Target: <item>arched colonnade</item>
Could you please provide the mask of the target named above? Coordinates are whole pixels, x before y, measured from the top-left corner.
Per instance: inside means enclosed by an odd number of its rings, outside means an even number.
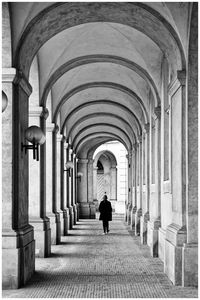
[[[127,151],[128,182],[127,186],[126,221],[134,232],[141,237],[141,243],[147,243],[153,256],[159,256],[164,262],[164,270],[174,284],[186,286],[197,284],[197,139],[197,3],[120,3],[116,2],[64,3],[25,3],[3,3],[3,63],[2,88],[8,99],[8,106],[2,116],[3,126],[2,143],[3,215],[2,220],[3,270],[3,286],[10,288],[23,286],[29,280],[35,269],[35,255],[46,258],[51,252],[51,244],[59,244],[62,236],[68,233],[80,218],[95,218],[95,208],[93,184],[94,153],[96,149],[105,142],[117,140],[123,144]],[[24,136],[25,131],[29,125],[37,125],[41,127],[46,137],[46,143],[40,146],[40,162],[32,160],[31,154],[25,154],[20,145],[26,143]]]

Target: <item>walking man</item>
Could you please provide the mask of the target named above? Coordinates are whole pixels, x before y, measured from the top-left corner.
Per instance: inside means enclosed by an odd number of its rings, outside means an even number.
[[[107,200],[107,195],[104,195],[102,200],[99,206],[99,210],[100,214],[99,220],[102,220],[103,222],[103,226],[104,234],[108,234],[109,230],[109,221],[112,221],[112,209],[111,202]]]

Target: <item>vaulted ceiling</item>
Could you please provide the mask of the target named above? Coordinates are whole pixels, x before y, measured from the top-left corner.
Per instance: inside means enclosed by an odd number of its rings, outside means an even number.
[[[162,83],[161,79],[163,59],[167,60],[170,76],[169,81],[173,79],[177,71],[185,68],[187,53],[187,32],[190,8],[190,3],[171,2],[164,3],[104,2],[63,2],[59,3],[23,2],[9,2],[13,42],[11,65],[20,69],[29,80],[33,88],[33,92],[30,98],[30,105],[40,105],[48,108],[50,112],[50,122],[58,124],[60,130],[77,154],[81,157],[87,157],[88,153],[95,150],[101,143],[111,140],[119,140],[124,144],[127,150],[131,150],[138,138],[144,125],[148,123],[151,117],[150,103],[152,107],[160,106],[162,95],[161,91]],[[9,64],[8,60],[2,64]]]

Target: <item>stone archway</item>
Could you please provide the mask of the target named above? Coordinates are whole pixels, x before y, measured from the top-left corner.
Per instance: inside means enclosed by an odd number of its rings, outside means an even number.
[[[115,207],[115,204],[117,200],[117,162],[115,157],[110,151],[104,150],[106,151],[100,151],[95,157],[93,167],[93,177],[95,178],[93,182],[94,182],[93,186],[94,194],[94,200],[96,207],[97,208],[105,193],[106,193],[111,203],[114,211]]]

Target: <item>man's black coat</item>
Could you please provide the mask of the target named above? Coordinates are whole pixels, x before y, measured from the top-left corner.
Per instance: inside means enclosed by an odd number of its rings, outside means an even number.
[[[99,210],[100,214],[99,220],[113,221],[112,220],[112,207],[110,201],[106,200],[105,200],[101,201],[101,202],[99,206]]]

